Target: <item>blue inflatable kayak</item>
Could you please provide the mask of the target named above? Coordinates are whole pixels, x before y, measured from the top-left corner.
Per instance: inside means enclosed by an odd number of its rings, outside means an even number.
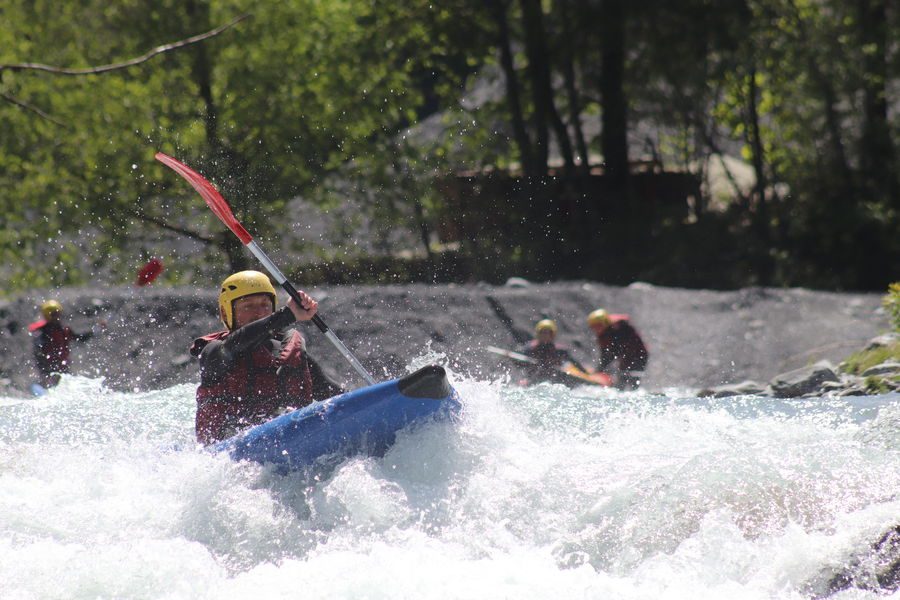
[[[405,377],[363,388],[306,406],[249,429],[216,445],[214,451],[227,451],[233,459],[275,464],[282,471],[299,470],[321,464],[322,460],[361,454],[380,456],[394,443],[397,432],[413,424],[433,420],[449,420],[455,418],[461,407],[458,394],[448,382],[444,369],[438,366],[427,366]]]

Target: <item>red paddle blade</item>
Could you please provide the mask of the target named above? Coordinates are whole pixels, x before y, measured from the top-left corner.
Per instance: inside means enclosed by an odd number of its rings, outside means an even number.
[[[196,191],[203,197],[207,204],[217,217],[246,245],[252,241],[252,237],[234,216],[228,204],[215,187],[198,173],[183,163],[161,152],[157,152],[155,158],[173,170],[187,180]]]
[[[136,283],[137,286],[144,286],[152,283],[164,269],[162,262],[155,258],[151,258],[138,272]]]

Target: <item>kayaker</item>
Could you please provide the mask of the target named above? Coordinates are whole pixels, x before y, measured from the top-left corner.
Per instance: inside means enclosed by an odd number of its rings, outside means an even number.
[[[76,333],[68,326],[62,323],[63,306],[56,300],[51,299],[43,302],[40,308],[42,319],[30,324],[28,330],[33,339],[33,353],[38,373],[40,384],[44,388],[53,387],[59,383],[61,374],[70,372],[70,342],[85,342],[95,334],[92,330],[83,334]]]
[[[525,367],[527,378],[519,382],[523,385],[527,385],[544,381],[558,381],[563,379],[562,367],[567,363],[571,363],[580,369],[585,370],[571,355],[569,349],[555,342],[558,329],[556,323],[550,319],[543,319],[535,325],[535,338],[525,345],[521,353],[538,361],[537,364],[527,365]]]
[[[636,389],[640,384],[640,380],[648,360],[648,351],[638,332],[631,324],[627,314],[610,314],[602,308],[590,313],[587,318],[588,325],[597,334],[597,343],[601,354],[597,369],[599,371],[612,372],[614,385],[620,389]]]
[[[276,310],[276,292],[267,275],[257,271],[242,271],[229,276],[221,285],[219,300],[219,315],[227,329],[195,339],[189,352],[199,359],[201,381],[196,393],[197,407],[195,426],[197,440],[203,444],[220,441],[247,427],[262,423],[291,408],[298,408],[343,392],[340,386],[330,380],[307,352],[304,338],[296,329],[285,329],[296,321],[309,321],[317,312],[317,302],[304,292],[299,292],[302,301],[299,305],[292,298],[284,308]]]

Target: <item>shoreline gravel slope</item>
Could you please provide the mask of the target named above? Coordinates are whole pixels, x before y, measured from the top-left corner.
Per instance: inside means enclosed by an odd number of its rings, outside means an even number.
[[[778,374],[825,358],[836,363],[890,327],[880,303],[882,294],[821,292],[802,289],[751,288],[733,291],[688,290],[637,283],[624,287],[578,281],[518,286],[458,285],[329,286],[307,290],[320,300],[320,315],[378,379],[398,375],[410,361],[434,352],[457,371],[482,378],[496,378],[507,372],[518,378],[518,369],[486,351],[488,344],[518,350],[517,339],[530,334],[534,322],[548,316],[559,323],[559,342],[571,347],[575,356],[588,364],[596,359],[594,337],[584,324],[587,313],[597,307],[629,314],[651,351],[644,387],[653,392],[673,387],[695,389],[750,379],[765,382]],[[73,347],[73,373],[103,377],[115,389],[154,389],[198,380],[196,363],[186,354],[192,338],[222,328],[216,316],[216,295],[210,288],[121,287],[105,288],[69,288],[55,291],[37,290],[0,302],[0,393],[21,396],[35,378],[27,325],[37,319],[37,307],[44,298],[59,298],[66,311],[65,321],[81,333],[103,318],[108,328],[84,344]],[[312,353],[331,374],[352,388],[363,384],[315,327],[300,325]]]

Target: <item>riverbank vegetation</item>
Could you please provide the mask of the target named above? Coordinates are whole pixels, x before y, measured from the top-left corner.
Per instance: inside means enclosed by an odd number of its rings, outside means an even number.
[[[883,368],[880,372],[867,375],[865,382],[866,387],[870,393],[885,393],[895,390],[900,384],[900,283],[892,283],[889,287],[888,292],[882,300],[882,304],[888,313],[893,330],[891,334],[878,338],[878,343],[872,343],[864,349],[849,356],[841,365],[841,370],[851,375],[862,375],[881,365],[890,364],[896,365],[892,370]]]
[[[57,4],[44,0],[7,0],[0,21],[0,129],[0,184],[2,289],[129,281],[148,256],[160,256],[168,267],[159,282],[187,283],[251,264],[238,242],[213,219],[186,185],[152,160],[157,149],[184,160],[217,184],[245,225],[285,263],[325,281],[501,281],[514,274],[536,279],[594,279],[616,284],[642,280],[664,285],[729,288],[757,285],[879,290],[900,276],[900,188],[896,100],[900,14],[886,0],[746,0],[712,5],[704,0],[635,3],[519,0],[361,1],[137,0]]]

